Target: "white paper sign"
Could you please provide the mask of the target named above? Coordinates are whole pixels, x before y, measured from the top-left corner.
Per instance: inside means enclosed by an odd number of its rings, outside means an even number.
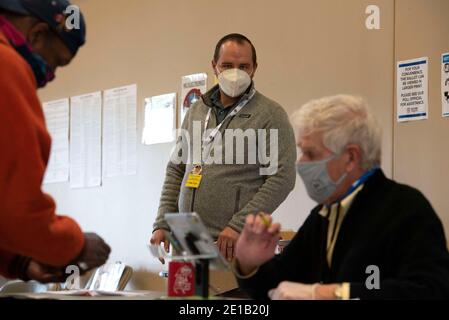
[[[100,186],[102,181],[101,178],[101,138],[102,116],[102,105],[101,92],[94,93],[77,96],[71,98],[70,122],[70,188],[82,188]]]
[[[398,122],[412,121],[426,119],[428,118],[428,58],[426,57],[416,59],[398,62],[397,71],[397,118]]]
[[[176,93],[172,93],[151,97],[145,99],[145,121],[142,139],[142,143],[147,145],[170,142],[174,141],[175,110],[176,106]]]
[[[43,109],[45,116],[47,128],[51,136],[52,140],[50,157],[44,179],[44,184],[61,182],[65,182],[69,181],[69,99],[63,99],[59,100],[43,103]]]
[[[199,73],[182,77],[182,87],[181,94],[180,107],[179,122],[178,124],[180,127],[189,108],[197,101],[201,98],[202,94],[206,93],[207,89],[207,73]]]
[[[103,177],[112,177],[122,175],[129,175],[136,174],[137,168],[137,85],[131,85],[123,87],[107,90],[104,93],[104,100],[103,119],[104,123],[103,130]]]
[[[441,81],[442,103],[442,116],[445,117],[449,117],[449,53],[446,53],[442,55]]]

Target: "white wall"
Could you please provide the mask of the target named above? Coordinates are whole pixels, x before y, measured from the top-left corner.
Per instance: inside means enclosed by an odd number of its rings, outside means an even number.
[[[208,72],[211,82],[212,74],[210,64],[215,44],[220,37],[230,32],[240,32],[252,39],[258,51],[259,67],[255,80],[257,88],[266,95],[279,102],[290,113],[310,99],[337,93],[355,93],[367,98],[382,121],[384,132],[383,162],[386,173],[390,176],[392,166],[393,70],[393,2],[388,0],[376,0],[382,11],[382,30],[368,31],[365,27],[365,8],[373,1],[363,0],[278,0],[213,0],[129,0],[125,1],[95,0],[75,0],[85,13],[88,24],[88,42],[71,65],[58,71],[56,81],[40,93],[42,102],[134,83],[138,84],[138,124],[139,136],[142,131],[143,101],[145,97],[176,91],[180,93],[180,78],[184,75],[199,72]],[[111,259],[124,261],[135,268],[155,272],[162,268],[150,255],[145,246],[151,233],[171,144],[144,146],[138,144],[138,175],[105,179],[101,188],[71,190],[67,183],[44,186],[45,190],[55,197],[58,204],[58,212],[67,214],[75,218],[85,230],[95,231],[102,235],[113,248]],[[297,187],[274,215],[286,228],[298,229],[313,206],[298,178]],[[134,285],[140,288],[148,288],[154,285],[139,278]]]

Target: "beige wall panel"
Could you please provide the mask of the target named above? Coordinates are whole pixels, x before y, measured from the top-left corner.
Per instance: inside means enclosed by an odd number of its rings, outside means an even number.
[[[441,54],[449,51],[449,20],[447,16],[449,9],[449,0],[396,0],[396,61],[429,56],[429,119],[427,120],[404,123],[394,125],[394,176],[397,180],[411,185],[421,190],[430,201],[444,223],[446,236],[449,232],[449,200],[448,196],[449,176],[448,162],[449,156],[449,118],[442,118],[441,87]]]
[[[208,72],[211,86],[213,79],[210,63],[216,41],[227,33],[240,32],[252,39],[258,50],[259,68],[255,79],[257,87],[264,94],[279,102],[290,113],[310,99],[338,93],[351,93],[366,97],[381,120],[384,131],[383,168],[390,177],[392,172],[393,88],[393,34],[394,13],[392,0],[371,1],[359,0],[283,0],[277,1],[259,0],[192,0],[188,1],[170,0],[80,0],[75,2],[84,10],[88,23],[88,42],[72,65],[58,71],[57,81],[40,93],[43,101],[51,100],[134,83],[138,84],[138,128],[140,137],[143,123],[143,97],[172,92],[180,92],[180,77],[189,73]],[[101,188],[70,190],[67,184],[48,185],[45,189],[57,199],[59,211],[75,217],[84,229],[98,231],[113,246],[112,259],[124,261],[140,271],[158,272],[162,267],[150,255],[145,246],[155,217],[166,165],[172,145],[138,146],[138,175],[106,179]],[[297,230],[314,205],[308,198],[299,179],[296,188],[276,213],[276,218],[287,228]],[[381,12],[381,30],[370,31],[365,28],[365,8],[371,4],[379,5]],[[136,277],[134,288],[149,288],[152,284],[141,277]]]

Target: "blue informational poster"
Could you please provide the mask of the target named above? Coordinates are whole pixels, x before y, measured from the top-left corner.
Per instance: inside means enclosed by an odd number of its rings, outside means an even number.
[[[442,104],[442,116],[445,117],[449,117],[449,53],[444,53],[446,54],[442,54],[441,75],[441,84]]]

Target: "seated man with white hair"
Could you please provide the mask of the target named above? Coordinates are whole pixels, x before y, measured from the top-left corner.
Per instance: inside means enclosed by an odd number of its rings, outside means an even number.
[[[449,298],[449,256],[442,224],[428,201],[417,189],[387,179],[380,168],[381,142],[381,129],[363,100],[354,96],[339,95],[309,102],[293,115],[292,122],[296,128],[299,151],[297,170],[303,180],[310,197],[318,203],[289,245],[278,256],[274,254],[279,237],[280,224],[272,222],[271,217],[262,213],[248,216],[244,229],[237,243],[234,269],[240,286],[255,299],[432,299]]]

